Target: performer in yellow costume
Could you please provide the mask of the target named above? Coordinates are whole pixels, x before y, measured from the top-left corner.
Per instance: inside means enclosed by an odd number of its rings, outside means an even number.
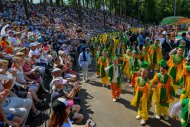
[[[136,80],[135,80],[139,75],[140,68],[141,62],[137,57],[137,53],[134,49],[132,52],[132,56],[129,60],[130,64],[130,73],[132,74],[131,83],[129,86],[131,87],[135,85],[136,84]]]
[[[141,50],[138,56],[139,60],[144,61],[148,61],[148,56],[149,56],[148,52],[148,48],[145,46],[143,46],[142,51]]]
[[[109,53],[109,57],[112,58],[114,56],[115,50],[115,46],[113,38],[113,35],[110,35],[109,38],[109,50],[108,48]]]
[[[138,108],[138,112],[136,118],[137,119],[138,119],[142,118],[141,123],[143,125],[145,124],[148,119],[148,111],[150,107],[151,98],[152,90],[151,84],[148,78],[148,70],[149,64],[146,62],[142,62],[141,67],[140,73],[140,77],[137,77],[136,79],[135,90],[135,94],[131,102],[132,107],[133,106],[137,106]]]
[[[103,56],[99,57],[98,63],[100,66],[100,76],[102,83],[104,87],[108,85],[109,83],[109,77],[107,73],[106,75],[105,68],[109,66],[109,61],[107,57],[108,51],[107,53],[107,49],[104,49],[102,53],[102,55]]]
[[[154,91],[153,98],[155,105],[156,116],[155,117],[156,119],[160,119],[160,116],[163,115],[165,120],[169,120],[168,114],[169,104],[170,103],[175,99],[172,98],[176,95],[175,94],[173,87],[173,82],[172,78],[168,73],[169,66],[168,66],[166,61],[162,60],[161,59],[159,66],[160,64],[160,73],[156,73],[151,81],[152,85],[154,85]]]
[[[115,50],[115,55],[118,56],[119,63],[121,64],[123,61],[123,54],[126,52],[125,45],[120,42],[116,47]]]
[[[190,57],[187,57],[186,60],[186,65],[183,69],[182,75],[183,83],[182,81],[183,88],[181,92],[180,100],[188,98],[190,98]]]
[[[152,69],[157,71],[159,66],[160,65],[158,65],[160,60],[162,60],[162,56],[161,49],[159,45],[159,39],[157,39],[153,42],[155,43],[149,47],[149,52],[148,50],[149,58],[149,62],[151,66],[151,70]]]
[[[184,49],[183,51],[184,47],[183,46],[179,46],[177,49],[177,54],[173,55],[170,56],[170,58],[167,63],[168,63],[169,68],[170,66],[169,71],[169,75],[172,77],[173,81],[174,88],[176,91],[181,84],[180,81],[181,83],[180,79],[182,74],[183,69],[185,66],[185,59],[183,55]]]
[[[99,58],[101,55],[101,46],[98,46],[98,48],[95,55],[96,65],[96,72],[99,78],[100,72],[100,66],[98,62]]]
[[[103,34],[102,37],[102,41],[104,45],[106,44],[107,40],[107,34]]]
[[[123,66],[122,64],[123,68],[123,72],[127,78],[129,83],[131,78],[130,69],[131,69],[130,65],[130,61],[129,61],[132,56],[131,53],[131,48],[129,47],[126,52],[126,54],[123,54],[123,59],[122,57],[123,61]]]

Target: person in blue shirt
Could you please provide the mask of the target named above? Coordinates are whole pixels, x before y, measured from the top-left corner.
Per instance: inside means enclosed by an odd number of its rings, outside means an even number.
[[[182,33],[182,39],[178,40],[176,44],[176,48],[177,47],[180,45],[180,41],[183,40],[186,42],[186,46],[189,51],[190,49],[190,41],[187,39],[186,34],[187,33]]]
[[[142,50],[142,48],[144,44],[144,38],[141,32],[140,32],[137,38],[138,40],[139,49]]]

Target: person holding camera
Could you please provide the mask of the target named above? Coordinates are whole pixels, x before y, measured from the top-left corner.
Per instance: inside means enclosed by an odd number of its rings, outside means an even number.
[[[57,98],[52,104],[53,113],[51,114],[49,126],[47,127],[95,127],[95,123],[92,121],[87,122],[87,124],[85,125],[73,125],[70,119],[69,118],[70,111],[71,107],[75,104],[74,103],[72,100],[68,100],[64,98]]]
[[[74,83],[73,85],[73,89],[69,92],[67,92],[66,87],[65,89],[67,82],[68,84],[67,80],[63,79],[62,77],[58,77],[58,78],[53,79],[52,83],[54,87],[53,86],[53,91],[51,95],[51,99],[52,105],[56,99],[59,98],[59,97],[68,99],[73,100],[76,94],[77,94],[81,87],[79,84],[79,82]],[[71,111],[69,115],[69,118],[76,124],[83,120],[83,115],[79,113],[80,109],[81,109],[80,105],[75,104],[73,105],[72,106]]]

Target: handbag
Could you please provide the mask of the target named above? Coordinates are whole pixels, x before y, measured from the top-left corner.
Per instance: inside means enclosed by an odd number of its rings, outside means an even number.
[[[28,88],[26,88],[26,89],[20,86],[16,85],[15,84],[11,90],[13,92],[19,97],[22,98],[26,98],[28,93]]]

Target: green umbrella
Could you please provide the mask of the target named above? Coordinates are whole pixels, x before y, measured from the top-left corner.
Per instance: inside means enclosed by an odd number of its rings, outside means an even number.
[[[185,17],[177,16],[169,16],[171,17],[167,17],[162,20],[161,25],[172,25],[185,24],[190,23],[190,19]]]

